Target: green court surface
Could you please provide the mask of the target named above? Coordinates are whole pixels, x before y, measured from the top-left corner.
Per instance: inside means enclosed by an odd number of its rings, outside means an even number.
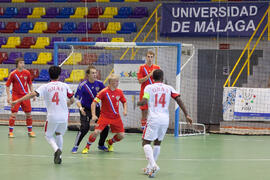
[[[37,138],[28,138],[26,131],[26,127],[16,126],[14,130],[15,138],[10,140],[7,136],[8,132],[8,126],[0,126],[1,145],[0,148],[0,176],[2,180],[108,180],[129,180],[150,179],[142,173],[142,168],[147,165],[141,145],[141,134],[127,134],[124,140],[114,145],[115,152],[102,152],[97,149],[97,141],[91,148],[88,154],[71,154],[70,151],[73,145],[75,138],[76,132],[68,131],[64,137],[63,164],[57,166],[53,162],[53,153],[51,148],[44,138],[43,128],[33,128],[37,135]],[[161,152],[158,163],[161,169],[154,179],[175,180],[270,180],[270,136],[244,136],[222,135],[211,135],[175,138],[169,134],[166,137],[162,145]],[[89,135],[86,136],[80,147],[80,153],[83,148]]]

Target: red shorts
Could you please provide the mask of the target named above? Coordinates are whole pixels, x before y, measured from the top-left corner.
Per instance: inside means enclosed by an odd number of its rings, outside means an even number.
[[[148,110],[148,104],[144,104],[146,105],[140,106],[141,111],[142,110]],[[140,99],[141,101],[143,97],[143,93],[140,93]]]
[[[119,133],[124,132],[124,128],[121,118],[116,119],[112,119],[114,120],[105,117],[101,115],[99,118],[98,123],[97,121],[98,126],[96,127],[94,128],[102,131],[107,125],[111,125],[110,126],[112,133]]]
[[[14,105],[11,109],[11,111],[12,113],[17,112],[18,112],[18,111],[21,105],[23,111],[26,113],[32,112],[31,111],[31,104],[30,99],[27,100],[23,101]],[[13,101],[18,99],[24,96],[20,95],[14,95],[13,93],[12,98]]]

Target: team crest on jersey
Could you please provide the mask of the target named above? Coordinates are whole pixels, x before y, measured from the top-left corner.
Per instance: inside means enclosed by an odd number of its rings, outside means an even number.
[[[100,87],[97,87],[95,88],[97,92],[100,90]]]
[[[27,76],[24,76],[24,79],[27,80]]]
[[[120,98],[120,96],[116,96],[116,99],[119,100]]]

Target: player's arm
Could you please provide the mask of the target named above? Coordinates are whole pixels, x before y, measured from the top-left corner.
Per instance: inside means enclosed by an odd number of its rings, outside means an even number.
[[[126,116],[127,114],[127,102],[124,102],[123,105],[123,115]]]
[[[33,84],[32,83],[29,85],[30,91],[30,92],[34,92]],[[36,96],[34,96],[33,99],[35,101]]]
[[[148,92],[144,91],[144,95],[141,101],[137,102],[137,106],[143,106],[143,105],[147,104],[148,101],[150,97],[150,94]]]
[[[73,97],[71,97],[67,103],[68,108],[69,107],[75,102],[75,98]]]
[[[24,96],[23,97],[11,102],[11,106],[13,106],[18,103],[24,101],[35,97],[39,95],[38,94],[36,91],[35,91],[31,92],[31,93]]]
[[[191,118],[188,114],[184,104],[180,97],[181,96],[177,96],[175,99],[175,100],[179,106],[182,110],[186,118],[186,121],[190,123],[191,125],[192,123],[192,119]]]
[[[151,76],[152,73],[149,74],[142,78],[138,79],[139,83],[141,84],[148,80]]]
[[[92,102],[91,106],[92,120],[95,121],[99,118],[96,116],[96,107],[98,102],[97,101],[98,98],[94,98],[96,99]]]
[[[7,102],[10,103],[11,103],[11,97],[10,90],[10,86],[6,86]]]

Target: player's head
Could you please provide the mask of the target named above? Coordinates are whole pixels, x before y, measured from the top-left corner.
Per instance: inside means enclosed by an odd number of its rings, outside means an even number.
[[[24,60],[23,58],[18,58],[15,60],[16,68],[21,69],[23,69],[25,65]]]
[[[154,69],[153,76],[154,81],[157,81],[162,82],[163,80],[164,73],[163,72],[161,69],[156,69],[155,71]]]
[[[111,74],[108,78],[108,82],[110,87],[115,88],[117,88],[119,83],[119,76],[115,74]]]
[[[95,81],[97,78],[97,72],[96,68],[92,65],[89,65],[86,71],[86,75],[90,82],[91,81]]]
[[[51,80],[57,80],[59,77],[61,73],[61,67],[57,66],[51,66],[49,69],[49,75]]]
[[[146,64],[151,65],[153,64],[153,60],[155,55],[153,51],[148,51],[146,54]]]

